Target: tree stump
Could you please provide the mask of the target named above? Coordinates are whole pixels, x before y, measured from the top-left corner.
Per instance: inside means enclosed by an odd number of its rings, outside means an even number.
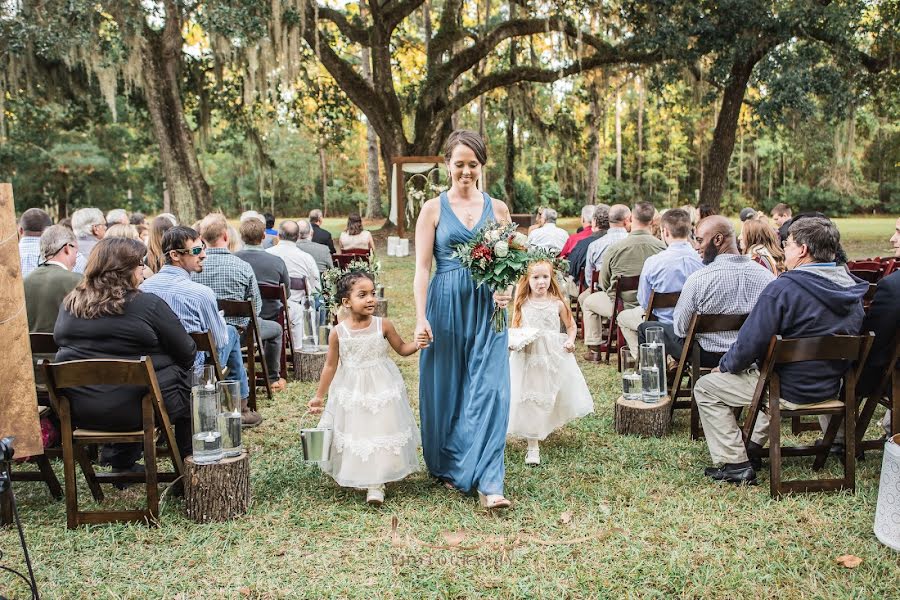
[[[198,523],[218,522],[225,521],[246,513],[251,502],[250,479],[250,468],[248,454],[245,450],[240,456],[223,459],[217,463],[205,464],[196,464],[191,456],[184,460],[185,474],[184,497],[187,516],[192,520]]]
[[[325,363],[325,359],[327,354],[327,347],[323,346],[321,350],[303,349],[299,350],[299,361],[300,373],[299,380],[305,382],[318,381]]]
[[[637,435],[645,437],[663,437],[668,433],[671,422],[671,398],[667,395],[655,403],[646,403],[641,400],[626,400],[621,396],[616,400],[614,424],[616,432],[623,435]]]
[[[374,316],[381,317],[388,317],[388,300],[384,298],[378,298],[377,301],[376,307],[374,312]]]

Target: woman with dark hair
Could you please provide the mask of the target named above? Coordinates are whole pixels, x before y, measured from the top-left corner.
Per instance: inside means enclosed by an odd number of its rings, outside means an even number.
[[[491,293],[487,286],[476,287],[470,274],[453,255],[455,245],[469,241],[479,227],[487,221],[511,222],[508,206],[479,190],[478,182],[488,155],[483,140],[475,132],[460,130],[452,132],[446,144],[445,157],[451,180],[451,189],[424,203],[417,221],[414,290],[417,323],[415,342],[421,346],[430,345],[421,353],[419,400],[424,457],[430,473],[443,482],[446,487],[468,493],[477,491],[482,505],[491,508],[505,508],[511,504],[503,495],[505,471],[504,454],[509,413],[510,387],[507,333],[493,331],[491,317],[495,302],[505,308],[511,297],[506,291]],[[429,284],[433,258],[436,263],[436,274]]]
[[[373,252],[375,248],[374,241],[370,232],[363,229],[363,224],[360,215],[356,213],[351,213],[348,218],[347,226],[346,230],[341,233],[338,240],[338,252],[342,253],[348,250],[366,250]]]
[[[97,243],[89,258],[82,281],[64,299],[54,329],[54,338],[59,347],[55,360],[63,361],[98,358],[137,359],[143,355],[151,358],[166,409],[173,424],[180,453],[184,457],[191,453],[191,429],[189,403],[191,370],[196,356],[195,344],[167,304],[160,297],[139,291],[138,286],[142,281],[143,259],[146,248],[140,241],[124,238],[106,238]],[[99,386],[68,389],[67,394],[72,402],[72,418],[76,427],[117,431],[129,431],[142,429],[141,399],[147,390],[133,386]],[[141,453],[141,444],[116,444],[104,448],[100,458],[118,471],[130,471]]]

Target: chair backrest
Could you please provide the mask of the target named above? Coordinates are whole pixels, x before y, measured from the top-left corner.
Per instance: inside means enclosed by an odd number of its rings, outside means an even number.
[[[844,360],[863,363],[874,340],[874,334],[868,334],[859,336],[847,335],[832,335],[803,338],[786,339],[779,335],[773,336],[767,358],[773,365],[818,360]]]
[[[203,352],[212,359],[213,366],[215,367],[217,380],[223,380],[223,376],[221,364],[217,353],[211,331],[204,331],[202,332],[196,332],[188,334],[194,341],[198,352]]]
[[[293,291],[307,291],[308,287],[307,277],[290,277],[290,289]]]
[[[877,283],[880,279],[882,275],[882,270],[880,269],[851,269],[850,273],[858,278],[871,283]]]
[[[52,333],[30,333],[29,336],[32,354],[53,354],[55,355],[59,348],[55,341]]]
[[[335,266],[336,266],[342,269],[346,268],[353,260],[358,260],[360,255],[356,254],[344,253],[339,254],[333,254],[332,256]]]
[[[364,255],[370,255],[370,249],[342,249],[342,253],[351,255],[355,256]]]
[[[622,301],[622,296],[624,292],[637,291],[639,283],[640,275],[636,275],[634,276],[619,276],[616,281],[615,288],[615,306],[618,307]]]
[[[276,300],[280,301],[282,296],[281,290],[283,286],[279,285],[265,284],[261,283],[258,284],[260,295],[263,300]]]
[[[67,388],[100,385],[134,385],[147,386],[159,391],[150,356],[142,356],[139,360],[123,359],[87,359],[53,363],[42,359],[39,364],[47,377],[48,388],[52,390],[61,390]]]
[[[591,294],[599,290],[599,271],[595,269],[592,273],[590,288]]]
[[[745,314],[695,314],[694,318],[693,327],[694,333],[715,333],[740,330],[749,315]]]
[[[252,305],[252,302],[248,300],[232,300],[218,299],[217,302],[219,310],[223,311],[225,317],[252,317],[256,315]]]
[[[873,259],[868,259],[849,261],[847,264],[848,269],[852,271],[857,269],[868,270],[878,270],[882,268],[882,262],[880,258]]]
[[[653,310],[658,309],[671,308],[675,308],[680,297],[680,291],[676,292],[662,293],[651,290],[651,293],[645,313],[645,321],[653,321],[657,319],[653,314]]]

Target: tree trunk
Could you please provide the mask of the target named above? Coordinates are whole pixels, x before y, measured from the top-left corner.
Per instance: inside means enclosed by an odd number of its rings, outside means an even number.
[[[598,179],[600,164],[600,139],[598,123],[601,117],[600,104],[596,85],[593,81],[590,87],[590,98],[589,135],[588,141],[590,154],[589,169],[587,176],[587,194],[586,203],[591,205],[596,204],[597,195]]]
[[[367,117],[366,123],[367,157],[367,204],[366,217],[371,219],[384,218],[381,201],[379,171],[378,163],[379,157],[377,135]],[[370,51],[363,46],[361,56],[362,70],[364,78],[371,84],[372,80]],[[360,3],[361,8],[366,3]]]
[[[515,180],[515,164],[516,156],[515,133],[515,118],[514,105],[512,96],[513,88],[507,88],[507,112],[506,135],[506,160],[504,178],[504,184],[505,200],[511,213],[516,213]],[[517,63],[517,45],[514,37],[510,42],[509,57],[511,67],[515,67]],[[516,5],[510,0],[509,8],[510,19],[515,18],[516,10]]]
[[[245,450],[240,456],[229,458],[224,458],[215,463],[205,464],[196,464],[191,456],[184,460],[185,469],[184,502],[186,515],[192,520],[198,523],[204,523],[228,521],[247,512],[251,503],[250,464],[248,454]]]
[[[327,215],[327,163],[324,142],[325,141],[320,139],[319,147],[318,149],[321,177],[321,193],[323,217]]]
[[[615,174],[617,183],[622,181],[622,142],[621,119],[621,99],[619,89],[616,90],[615,107],[615,133],[616,153]]]
[[[145,26],[141,54],[145,98],[159,149],[161,166],[171,201],[172,211],[180,222],[191,222],[209,213],[212,205],[211,192],[200,168],[193,142],[192,134],[185,119],[181,97],[179,73],[182,43],[180,19],[174,6],[166,2],[166,22],[162,31],[157,32]]]
[[[645,90],[640,76],[636,76],[636,85],[638,89],[638,104],[637,127],[637,150],[636,183],[638,190],[640,190],[643,164],[643,117],[645,101]]]
[[[725,89],[711,145],[708,150],[700,196],[700,203],[708,204],[718,211],[727,182],[727,173],[734,148],[736,131],[742,103],[753,68],[759,59],[754,57],[733,64],[728,84]]]

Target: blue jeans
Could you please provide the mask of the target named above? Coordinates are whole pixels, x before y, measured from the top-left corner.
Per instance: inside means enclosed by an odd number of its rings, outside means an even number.
[[[217,349],[219,356],[220,362],[224,362],[224,366],[228,368],[229,374],[229,379],[240,381],[240,391],[242,399],[246,399],[249,395],[248,379],[241,351],[240,337],[235,327],[231,325],[227,325],[228,337],[228,341],[224,347]]]

